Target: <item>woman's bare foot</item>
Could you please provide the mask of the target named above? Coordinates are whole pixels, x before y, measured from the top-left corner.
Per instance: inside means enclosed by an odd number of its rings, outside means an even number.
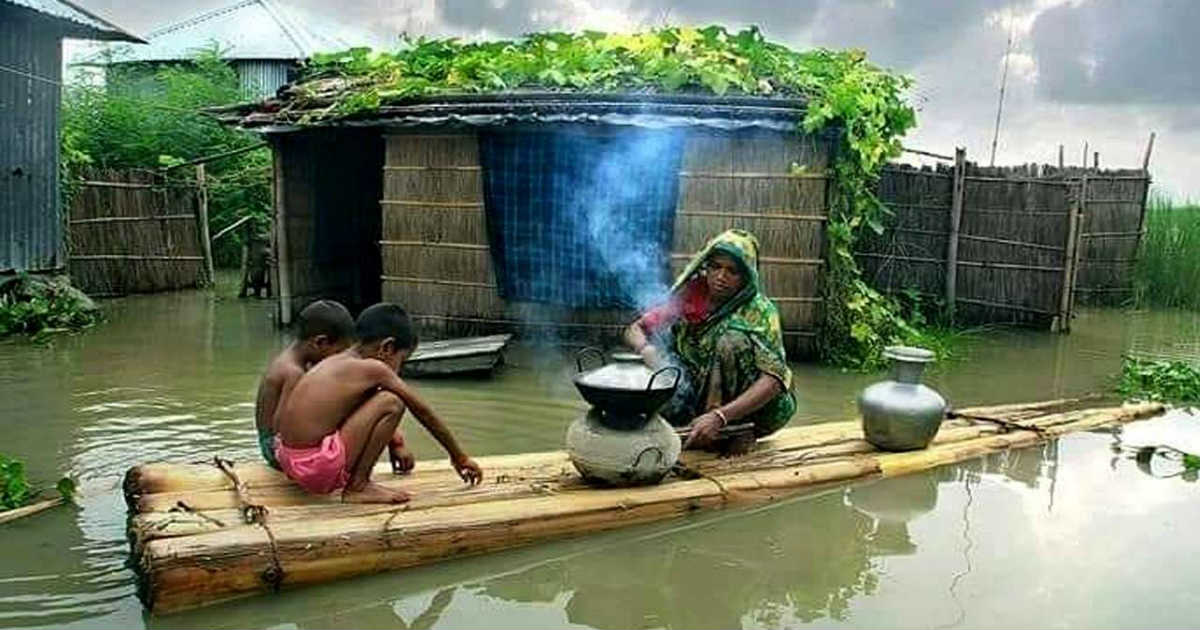
[[[378,503],[391,504],[408,502],[411,498],[409,494],[401,490],[393,490],[373,482],[369,482],[360,489],[356,491],[347,488],[342,491],[342,503]]]

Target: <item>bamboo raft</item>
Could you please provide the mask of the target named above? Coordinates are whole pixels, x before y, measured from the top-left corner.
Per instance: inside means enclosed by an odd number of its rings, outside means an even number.
[[[632,488],[594,488],[584,484],[563,451],[479,457],[488,478],[477,487],[464,486],[446,461],[422,461],[411,476],[394,477],[385,463],[375,470],[377,481],[412,492],[415,498],[404,506],[340,504],[335,496],[308,496],[279,473],[257,463],[152,464],[130,468],[123,488],[130,511],[128,534],[142,602],[155,613],[167,613],[283,588],[433,563],[452,558],[495,551],[557,538],[679,517],[698,510],[773,501],[832,483],[902,475],[1007,449],[1030,446],[1061,435],[1146,418],[1163,412],[1163,405],[1151,403],[1073,410],[1072,400],[964,409],[965,414],[1003,419],[1007,425],[962,418],[945,421],[928,449],[903,453],[881,453],[864,441],[858,420],[785,429],[757,443],[749,454],[730,458],[695,452],[685,453],[676,472],[660,485]]]

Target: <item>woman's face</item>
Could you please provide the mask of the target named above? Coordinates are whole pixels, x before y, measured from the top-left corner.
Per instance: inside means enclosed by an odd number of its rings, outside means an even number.
[[[718,302],[722,302],[737,294],[744,286],[745,278],[740,266],[734,258],[726,254],[716,253],[709,257],[704,264],[705,275],[710,295]]]

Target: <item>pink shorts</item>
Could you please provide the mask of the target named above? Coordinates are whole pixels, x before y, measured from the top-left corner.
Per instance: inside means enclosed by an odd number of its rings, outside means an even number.
[[[279,441],[276,450],[277,459],[284,473],[307,491],[314,494],[325,494],[344,488],[350,479],[346,469],[346,455],[344,442],[339,432],[336,431],[325,437],[317,447],[293,448]]]

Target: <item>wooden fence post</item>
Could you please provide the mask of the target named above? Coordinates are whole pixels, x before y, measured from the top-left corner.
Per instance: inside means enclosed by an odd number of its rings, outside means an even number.
[[[210,286],[215,284],[215,275],[210,236],[208,209],[208,193],[206,183],[206,177],[205,164],[196,164],[197,206],[198,231],[201,243],[201,248],[204,259],[205,283]]]
[[[955,316],[957,297],[956,291],[957,277],[959,236],[965,189],[965,147],[955,147],[955,161],[950,222],[950,228],[946,261],[945,286],[946,311],[948,320],[952,322]]]
[[[1068,232],[1064,250],[1064,261],[1059,310],[1058,316],[1054,318],[1052,325],[1052,332],[1064,333],[1069,331],[1074,290],[1076,251],[1080,243],[1079,232],[1079,223],[1080,215],[1078,209],[1082,199],[1071,199],[1068,210]],[[1080,187],[1082,192],[1087,187]]]
[[[279,322],[281,326],[289,326],[292,322],[290,262],[286,217],[285,188],[282,146],[273,142],[272,148],[274,176],[273,190],[274,219],[273,224],[276,265],[277,288],[279,303]]]
[[[1071,264],[1072,270],[1070,285],[1068,310],[1067,317],[1073,316],[1076,294],[1076,290],[1082,246],[1082,236],[1087,219],[1088,195],[1088,174],[1085,169],[1081,180],[1079,200],[1077,206],[1078,215],[1076,231],[1077,235]],[[1066,327],[1069,331],[1069,321]]]

